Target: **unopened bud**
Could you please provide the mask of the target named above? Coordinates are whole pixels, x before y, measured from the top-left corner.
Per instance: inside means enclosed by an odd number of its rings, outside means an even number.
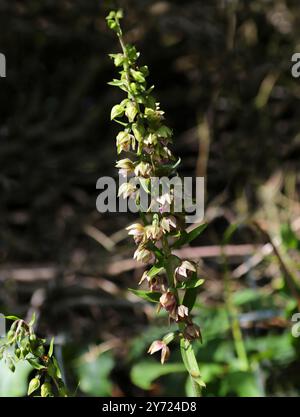
[[[184,337],[189,340],[192,340],[200,338],[201,342],[202,340],[202,338],[200,328],[198,325],[192,323],[187,325],[184,330]]]
[[[176,319],[176,306],[177,304],[176,299],[173,293],[169,291],[165,293],[160,297],[160,303],[163,308],[168,311],[170,316],[172,319]]]
[[[44,397],[48,397],[52,396],[52,388],[50,383],[48,382],[46,382],[42,384],[41,389],[41,396]]]
[[[40,387],[40,380],[36,377],[32,379],[29,384],[28,391],[28,395],[30,395]]]
[[[152,252],[147,249],[143,248],[138,248],[135,252],[133,257],[138,261],[140,261],[144,263],[148,263],[153,257]]]

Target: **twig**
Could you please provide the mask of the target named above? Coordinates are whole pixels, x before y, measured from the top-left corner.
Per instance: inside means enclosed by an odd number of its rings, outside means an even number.
[[[105,235],[102,231],[94,227],[95,226],[85,225],[83,229],[86,234],[91,237],[104,247],[107,251],[112,252],[115,246],[115,242],[109,237]]]

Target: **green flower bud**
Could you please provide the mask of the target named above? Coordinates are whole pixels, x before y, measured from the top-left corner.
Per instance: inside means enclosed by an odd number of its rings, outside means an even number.
[[[126,109],[125,113],[129,121],[129,122],[133,122],[138,112],[138,109],[135,103],[131,101],[129,101],[126,107]]]
[[[40,387],[40,382],[39,378],[36,377],[32,379],[29,384],[28,389],[28,395],[30,395]]]
[[[37,338],[35,334],[31,334],[33,335],[30,335],[30,341],[32,341],[32,342],[37,340]]]
[[[50,383],[48,382],[46,382],[42,384],[41,389],[41,396],[44,397],[51,397],[53,395],[52,392],[52,388]]]

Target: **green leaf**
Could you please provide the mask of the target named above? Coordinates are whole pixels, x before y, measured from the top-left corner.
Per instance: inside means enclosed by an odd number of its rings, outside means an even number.
[[[75,371],[80,381],[80,390],[86,394],[93,396],[112,396],[112,383],[110,379],[109,375],[114,365],[114,360],[110,352],[106,352],[101,355],[93,360],[88,362],[83,362],[79,361],[77,366],[75,367]]]
[[[162,262],[164,258],[164,254],[163,253],[153,242],[149,241],[147,244],[147,248],[153,252],[154,253],[156,258],[161,262]]]
[[[172,247],[175,249],[177,249],[184,245],[185,244],[192,242],[195,239],[207,228],[207,224],[202,224],[194,229],[190,232],[188,233],[184,231],[181,235],[181,237],[174,243]]]
[[[172,136],[172,130],[168,127],[164,125],[162,126],[155,132],[159,137],[163,137],[166,138]]]
[[[22,320],[18,317],[13,315],[8,315],[10,316],[5,316],[6,319],[11,320],[15,320],[13,321],[18,320]]]
[[[123,87],[125,84],[123,80],[114,79],[113,81],[108,82],[108,85],[120,87]]]
[[[180,342],[180,346],[182,358],[186,368],[188,370],[189,374],[195,378],[200,376],[200,373],[197,361],[195,357],[192,345],[187,339],[181,338]]]
[[[134,384],[142,389],[147,390],[151,389],[153,381],[162,376],[172,373],[184,372],[185,370],[183,364],[179,363],[169,363],[162,365],[161,364],[151,360],[138,363],[134,365],[131,371],[130,376],[133,383]]]
[[[32,327],[34,324],[36,320],[36,316],[35,311],[32,315],[32,317],[29,323],[28,322],[29,327]]]
[[[151,181],[150,178],[145,178],[139,177],[139,181],[142,187],[146,193],[150,194],[150,185]]]
[[[196,273],[195,272],[195,276],[184,282],[182,282],[178,283],[176,287],[180,289],[196,288],[203,284],[205,280],[197,277]]]
[[[50,344],[49,350],[48,353],[48,357],[49,357],[51,358],[53,354],[54,344],[54,337],[52,337]]]
[[[123,116],[124,112],[124,107],[119,104],[118,104],[114,106],[113,107],[111,111],[111,120],[116,119],[114,118],[119,117]]]
[[[145,134],[145,130],[144,126],[140,123],[134,123],[132,126],[132,130],[136,139],[138,142],[142,142]]]
[[[62,377],[59,365],[55,357],[52,357],[53,364],[55,368],[56,376],[57,378],[61,379]]]
[[[147,275],[151,278],[157,275],[164,270],[164,267],[159,265],[161,264],[159,263],[157,264],[152,266],[148,272],[147,271]]]
[[[114,64],[116,67],[121,66],[124,62],[125,58],[123,54],[119,53],[115,54],[109,54],[109,55],[113,60],[114,58]]]
[[[145,291],[140,290],[136,290],[129,288],[127,289],[135,295],[147,301],[152,302],[159,302],[160,296],[161,298],[161,293],[157,292]]]
[[[35,369],[40,370],[44,370],[45,368],[45,366],[39,363],[38,360],[36,360],[32,358],[27,358],[29,359],[26,359],[31,366]]]
[[[186,290],[182,303],[184,305],[189,308],[189,311],[190,313],[193,308],[196,300],[197,295],[197,291],[193,288],[190,288]]]
[[[183,338],[180,341],[180,348],[183,361],[186,368],[190,375],[197,384],[202,387],[205,387],[205,384],[201,377],[200,372],[196,358],[194,352],[192,345],[189,341]]]

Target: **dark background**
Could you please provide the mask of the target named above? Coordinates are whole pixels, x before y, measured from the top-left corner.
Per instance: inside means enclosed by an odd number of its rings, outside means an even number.
[[[183,161],[179,172],[188,175],[205,175],[207,179],[206,205],[211,226],[196,242],[197,246],[220,246],[226,228],[240,219],[258,216],[270,233],[277,233],[281,225],[298,218],[299,166],[300,147],[299,116],[300,81],[291,77],[291,55],[300,48],[300,2],[291,0],[249,1],[191,1],[134,1],[58,0],[30,1],[0,0],[0,50],[7,58],[7,78],[0,79],[0,309],[5,313],[27,316],[34,310],[39,313],[38,328],[42,334],[58,336],[57,348],[64,358],[68,383],[75,388],[78,379],[73,362],[89,345],[108,346],[103,350],[110,352],[108,371],[103,377],[110,388],[82,388],[81,394],[143,395],[147,392],[137,388],[129,374],[135,363],[146,358],[144,346],[130,360],[131,340],[158,324],[154,313],[127,293],[126,287],[136,287],[142,269],[126,268],[120,261],[131,258],[134,245],[120,231],[135,217],[122,214],[99,214],[95,209],[97,179],[104,175],[115,175],[115,136],[118,128],[109,121],[111,107],[122,98],[122,93],[107,85],[117,72],[107,54],[118,51],[116,37],[107,29],[104,17],[111,7],[122,6],[125,13],[123,26],[128,41],[134,43],[141,52],[140,61],[150,67],[150,79],[156,86],[155,94],[166,113],[167,122],[175,131],[174,149]],[[202,267],[210,277],[200,303],[224,310],[222,263],[220,258],[207,257]],[[300,381],[282,386],[282,373],[290,366],[296,370],[298,365],[296,353],[283,367],[271,363],[265,376],[263,394],[294,393]],[[255,273],[260,280],[259,287],[275,300],[277,288],[273,283],[281,277],[276,260],[271,259]],[[245,224],[232,240],[236,244],[266,243],[265,238]],[[235,388],[219,388],[222,370],[212,381],[209,393],[215,395],[244,395]],[[157,383],[150,393],[176,393],[168,379],[165,385]],[[276,306],[280,318],[291,300],[283,285],[283,299]],[[247,258],[233,258],[229,263],[232,270]],[[105,236],[112,237],[116,244],[108,248]],[[281,328],[274,330],[279,339],[287,331]],[[202,137],[205,126],[209,128],[209,141]],[[241,287],[254,287],[250,277]],[[245,376],[237,375],[237,386]],[[225,338],[232,339],[227,328]],[[257,310],[253,305],[245,310]],[[223,355],[223,365],[229,363]],[[213,309],[210,317],[217,317]]]

